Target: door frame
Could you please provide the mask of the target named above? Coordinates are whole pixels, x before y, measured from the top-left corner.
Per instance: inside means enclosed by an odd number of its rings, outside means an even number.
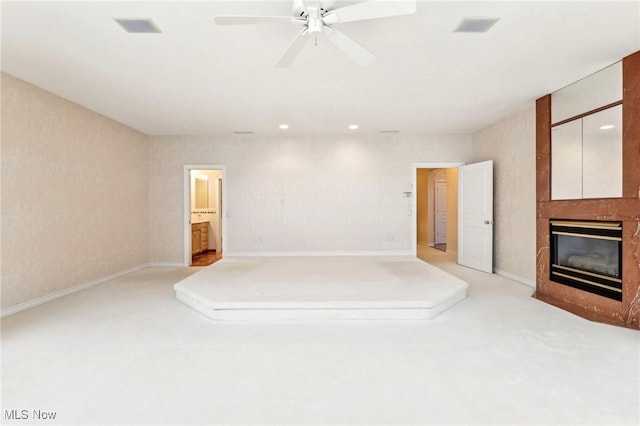
[[[218,170],[221,172],[222,186],[222,196],[226,197],[227,192],[226,185],[226,165],[204,164],[183,164],[183,171],[183,242],[184,251],[183,262],[185,266],[190,266],[192,257],[191,252],[191,185],[190,170]],[[222,208],[220,212],[222,241],[222,253],[226,252],[226,202],[222,202]]]
[[[445,213],[447,210],[447,180],[433,180],[434,193],[433,198],[434,202],[433,206],[434,210],[434,246],[438,244],[438,232],[439,228],[438,207],[443,207],[440,202],[438,198],[438,187],[444,185],[444,207]],[[444,227],[444,244],[446,244],[447,240],[447,220]]]
[[[412,182],[411,186],[413,195],[412,198],[412,209],[411,213],[412,219],[412,248],[413,256],[417,256],[417,198],[416,194],[417,190],[417,177],[418,169],[439,169],[456,168],[465,165],[465,162],[460,161],[458,162],[434,162],[412,163]]]

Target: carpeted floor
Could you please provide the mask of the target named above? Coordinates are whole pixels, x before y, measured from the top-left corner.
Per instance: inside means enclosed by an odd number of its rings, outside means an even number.
[[[534,289],[505,278],[459,267],[447,253],[421,248],[421,257],[469,283],[468,298],[430,321],[374,321],[315,323],[215,323],[176,300],[172,286],[200,268],[149,268],[2,319],[2,424],[137,424],[306,424],[555,424],[640,424],[640,332],[592,323],[529,297]],[[56,413],[56,420],[33,420],[38,409]],[[12,412],[29,414],[26,420],[6,419]]]

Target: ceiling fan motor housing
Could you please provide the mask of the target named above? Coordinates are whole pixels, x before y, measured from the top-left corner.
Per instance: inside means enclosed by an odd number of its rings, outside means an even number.
[[[323,18],[321,14],[321,9],[313,7],[308,7],[307,10],[308,15],[307,18],[307,30],[310,35],[317,35],[321,33],[323,25]]]
[[[310,35],[316,35],[321,33],[323,25],[322,18],[308,18],[307,27],[307,29]]]

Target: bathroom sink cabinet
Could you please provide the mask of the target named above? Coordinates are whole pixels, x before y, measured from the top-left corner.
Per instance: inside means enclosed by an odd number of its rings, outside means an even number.
[[[191,227],[192,229],[192,255],[200,253],[208,250],[209,242],[209,222],[202,222],[200,223],[192,223]]]

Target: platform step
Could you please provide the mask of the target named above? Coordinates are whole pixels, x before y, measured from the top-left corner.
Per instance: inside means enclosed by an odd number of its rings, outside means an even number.
[[[433,318],[466,297],[467,283],[418,259],[403,256],[379,257],[355,257],[226,258],[174,285],[178,300],[213,320],[230,321],[400,320],[424,320]]]

